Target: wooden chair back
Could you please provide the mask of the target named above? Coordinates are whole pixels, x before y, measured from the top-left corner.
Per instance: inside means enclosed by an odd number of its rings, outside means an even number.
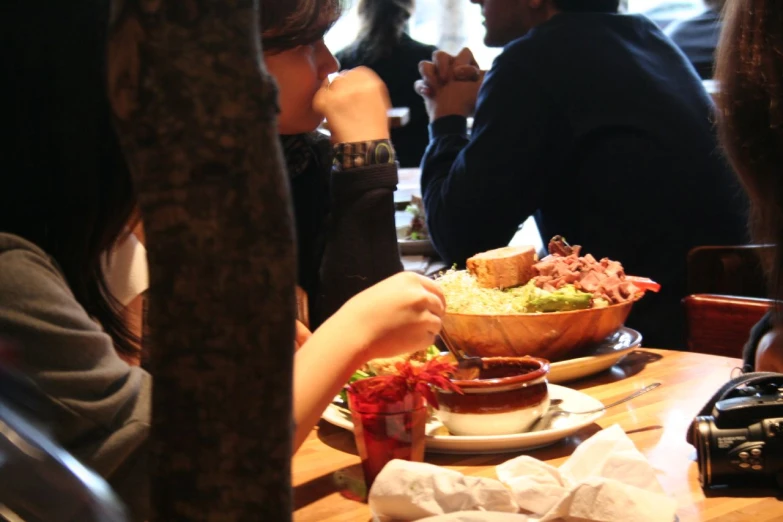
[[[735,246],[701,246],[690,250],[687,259],[688,280],[687,285],[688,296],[683,300],[687,324],[687,344],[690,351],[741,358],[743,345],[747,342],[751,328],[764,315],[771,305],[771,300],[767,299],[767,288],[760,258],[768,252],[770,245],[739,245]]]
[[[751,328],[760,320],[770,307],[773,301],[769,299],[709,294],[689,295],[683,300],[688,328],[688,347],[690,351],[730,357],[741,357],[743,346],[747,342]]]

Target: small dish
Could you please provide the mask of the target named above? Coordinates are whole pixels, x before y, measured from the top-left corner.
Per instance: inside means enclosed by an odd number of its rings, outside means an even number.
[[[548,410],[550,402],[547,383],[547,376],[549,372],[549,362],[544,359],[529,357],[485,357],[477,378],[466,380],[456,379],[452,381],[463,390],[462,394],[436,389],[435,393],[439,404],[435,414],[451,434],[473,436],[502,435],[525,432]]]

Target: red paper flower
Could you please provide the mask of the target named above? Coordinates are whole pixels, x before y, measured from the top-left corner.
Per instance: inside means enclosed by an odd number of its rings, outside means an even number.
[[[407,361],[396,365],[400,377],[404,379],[406,387],[410,391],[415,391],[423,395],[429,404],[437,409],[439,406],[436,397],[431,388],[432,385],[446,391],[450,391],[461,394],[462,390],[450,380],[456,370],[456,364],[436,359],[428,360],[425,364],[414,366]]]
[[[396,365],[398,374],[377,377],[354,382],[350,386],[351,390],[363,404],[400,403],[404,401],[409,394],[419,394],[425,398],[427,402],[435,408],[438,408],[438,402],[430,386],[436,386],[444,390],[462,394],[461,389],[450,380],[456,370],[456,364],[439,360],[435,358],[421,365],[413,365],[409,361],[401,362]]]

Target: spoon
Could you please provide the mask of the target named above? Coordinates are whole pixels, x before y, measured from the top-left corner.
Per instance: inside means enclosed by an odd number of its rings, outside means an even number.
[[[529,431],[540,431],[548,428],[551,424],[554,418],[561,415],[581,415],[597,413],[628,401],[646,393],[660,386],[662,384],[658,382],[649,385],[623,398],[598,408],[576,412],[560,409],[559,404],[561,401],[554,405],[550,405],[550,409],[537,421],[534,424]]]
[[[481,357],[472,356],[464,354],[464,352],[456,349],[451,342],[446,333],[442,330],[439,335],[449,351],[449,352],[453,354],[457,361],[458,371],[458,378],[461,380],[470,380],[478,378],[480,371],[483,367],[483,362]]]

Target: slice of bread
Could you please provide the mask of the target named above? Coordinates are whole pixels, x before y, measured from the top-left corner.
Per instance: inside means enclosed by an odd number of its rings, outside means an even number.
[[[538,261],[534,246],[512,246],[500,248],[477,254],[466,261],[467,269],[476,279],[479,285],[486,288],[497,288],[502,289],[526,284],[534,276],[533,265]]]

